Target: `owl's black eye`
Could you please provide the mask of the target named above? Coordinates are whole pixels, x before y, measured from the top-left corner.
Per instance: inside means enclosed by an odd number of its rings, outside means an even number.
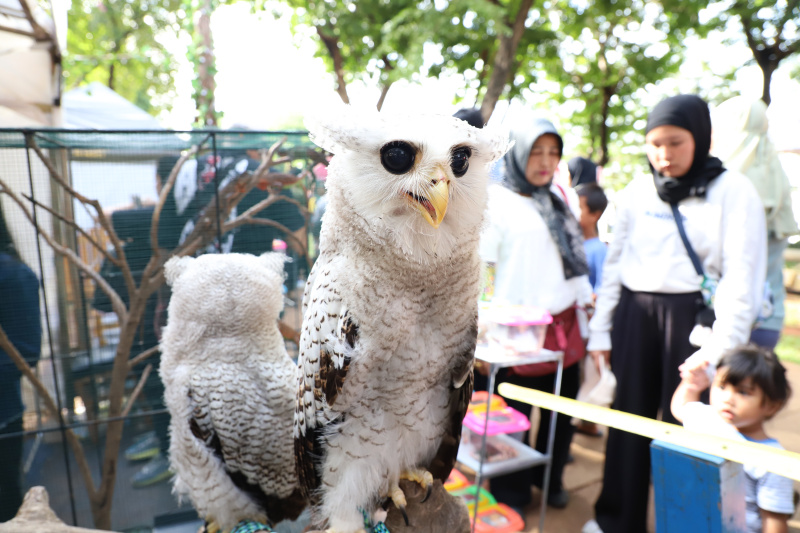
[[[414,166],[416,151],[409,143],[402,141],[393,141],[381,147],[381,163],[386,170],[394,174],[404,174]]]
[[[465,174],[469,167],[469,159],[472,154],[470,147],[460,147],[453,150],[451,160],[451,169],[456,177],[460,177]]]

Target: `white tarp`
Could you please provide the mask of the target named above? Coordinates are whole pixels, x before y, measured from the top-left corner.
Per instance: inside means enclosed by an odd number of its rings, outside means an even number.
[[[68,128],[100,130],[146,130],[163,129],[156,119],[100,82],[93,82],[64,93],[63,104],[64,127]]]

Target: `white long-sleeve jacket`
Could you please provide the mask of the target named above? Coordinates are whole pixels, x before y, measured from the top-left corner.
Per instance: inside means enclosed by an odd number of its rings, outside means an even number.
[[[678,204],[689,241],[700,258],[706,275],[719,279],[715,300],[716,319],[711,336],[697,355],[715,365],[725,349],[747,342],[760,306],[766,272],[766,232],[764,211],[756,190],[746,177],[736,172],[726,171],[710,183],[705,199],[689,198]],[[607,350],[611,348],[610,332],[622,285],[633,291],[674,294],[699,291],[702,278],[695,271],[678,231],[670,206],[658,197],[652,176],[646,175],[635,178],[618,196],[612,242],[608,250],[601,286],[597,294],[596,310],[589,327],[590,331],[588,350]]]
[[[489,188],[489,197],[486,226],[481,236],[480,253],[483,261],[496,263],[496,274],[494,290],[494,301],[508,304],[537,306],[555,315],[576,304],[583,306],[592,302],[592,289],[586,274],[565,280],[561,256],[546,224],[536,209],[532,199],[518,194],[500,185],[492,184]]]

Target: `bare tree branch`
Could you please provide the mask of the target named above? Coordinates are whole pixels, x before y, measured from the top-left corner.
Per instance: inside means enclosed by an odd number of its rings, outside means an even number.
[[[305,250],[307,246],[303,242],[294,235],[292,231],[285,226],[279,223],[269,219],[248,217],[244,218],[237,217],[237,218],[229,224],[238,223],[229,229],[227,225],[224,227],[227,232],[234,227],[244,224],[264,225],[277,228],[286,234],[286,237],[299,245]]]
[[[94,238],[71,219],[64,216],[47,206],[38,201],[29,195],[21,194],[21,196],[38,207],[46,211],[71,227],[80,233],[109,261],[116,266],[120,266],[120,260],[108,252],[107,249],[95,240]]]
[[[80,202],[86,205],[91,205],[96,211],[99,223],[108,236],[120,261],[121,269],[128,292],[131,297],[135,291],[135,283],[127,261],[125,255],[122,242],[117,235],[111,223],[106,216],[99,202],[95,199],[91,199],[83,195],[77,191],[67,183],[43,152],[31,134],[26,136],[26,143],[29,148],[33,149],[50,173],[52,179],[56,181],[62,188]]]
[[[47,389],[9,339],[4,329],[0,325],[0,349],[6,353],[17,368],[29,381],[42,399],[46,409],[57,420],[61,420],[61,414],[54,400]],[[96,489],[84,450],[82,445],[72,429],[67,428],[64,431],[70,446],[73,450],[74,455],[85,484],[91,498],[96,493]]]
[[[130,372],[133,368],[137,365],[151,356],[160,351],[160,347],[161,346],[157,345],[140,353],[134,357],[129,359],[128,364],[128,368]]]
[[[128,314],[124,304],[121,298],[105,279],[96,271],[80,259],[74,251],[56,242],[54,238],[36,223],[32,215],[21,199],[10,189],[7,184],[0,179],[0,193],[5,193],[19,206],[30,223],[54,251],[66,257],[78,268],[97,283],[100,288],[108,295],[113,309],[121,323],[126,319]]]
[[[158,239],[158,230],[160,221],[160,217],[169,194],[174,186],[178,174],[184,163],[195,155],[199,149],[199,145],[196,145],[180,157],[171,171],[166,183],[162,187],[158,201],[153,211],[150,234],[151,244],[154,257],[160,258],[160,251]]]
[[[145,368],[137,384],[131,394],[125,407],[122,412],[120,416],[124,418],[128,416],[133,405],[135,401],[141,392],[143,388],[145,383],[151,372],[153,367],[152,364],[148,364]]]

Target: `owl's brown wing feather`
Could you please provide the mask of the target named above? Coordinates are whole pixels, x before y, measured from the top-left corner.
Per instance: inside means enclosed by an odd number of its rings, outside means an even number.
[[[473,365],[477,334],[477,318],[474,326],[469,328],[465,336],[466,347],[455,359],[451,375],[451,384],[448,415],[443,421],[446,425],[445,431],[436,454],[428,468],[435,479],[439,479],[444,483],[455,465],[461,439],[462,423],[470,401],[474,385]]]
[[[336,411],[337,401],[344,386],[350,364],[349,353],[358,342],[358,326],[348,312],[336,290],[332,288],[330,270],[322,266],[310,279],[304,299],[305,312],[300,355],[298,362],[300,377],[295,419],[295,457],[301,484],[308,498],[313,498],[315,490],[321,483],[318,467],[324,459],[325,442],[323,433],[330,433],[333,426],[342,422],[344,416]],[[314,268],[325,263],[318,260]]]
[[[271,498],[261,490],[259,486],[250,482],[243,472],[239,471],[237,467],[226,459],[221,439],[215,427],[209,402],[200,389],[192,388],[188,392],[192,410],[192,415],[188,422],[191,433],[207,447],[225,466],[225,472],[236,487],[246,494],[263,509],[267,508],[268,503]]]

